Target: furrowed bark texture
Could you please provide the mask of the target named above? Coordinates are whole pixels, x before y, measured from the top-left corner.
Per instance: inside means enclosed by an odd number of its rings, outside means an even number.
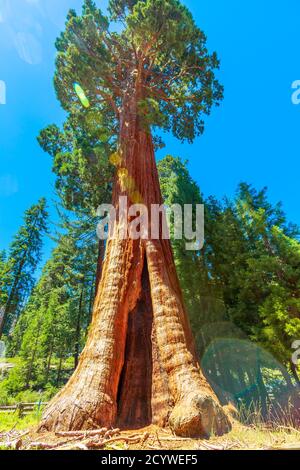
[[[118,239],[112,236],[108,241],[101,280],[95,302],[92,322],[86,346],[81,354],[78,366],[68,383],[52,401],[44,413],[39,429],[51,431],[91,429],[103,426],[119,426],[125,428],[132,428],[154,423],[164,426],[169,425],[178,435],[187,436],[208,435],[212,432],[222,434],[230,429],[230,423],[211,388],[201,372],[196,357],[193,340],[182,297],[169,240]],[[120,152],[122,161],[119,165],[114,192],[114,206],[118,207],[120,195],[128,196],[129,206],[136,198],[150,209],[151,204],[162,204],[159,182],[151,135],[142,129],[136,112],[137,106],[129,102],[120,120]],[[124,228],[119,220],[114,227],[115,236]]]

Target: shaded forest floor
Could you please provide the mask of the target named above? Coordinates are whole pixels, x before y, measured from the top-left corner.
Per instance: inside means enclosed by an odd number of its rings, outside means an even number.
[[[35,426],[28,429],[20,430],[13,429],[0,433],[0,450],[14,449],[19,450],[114,450],[155,450],[159,451],[168,450],[194,450],[209,451],[244,450],[277,450],[281,449],[292,450],[300,450],[300,431],[283,427],[275,430],[271,430],[253,426],[247,427],[235,422],[231,432],[221,437],[212,437],[210,440],[182,438],[174,436],[170,430],[152,426],[142,429],[126,431],[112,430],[103,430],[78,434],[64,433],[57,434],[51,433],[36,434]]]

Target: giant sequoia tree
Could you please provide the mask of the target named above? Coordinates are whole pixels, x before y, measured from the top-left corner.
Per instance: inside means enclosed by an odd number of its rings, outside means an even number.
[[[40,425],[40,430],[79,429],[116,425],[130,427],[144,426],[153,422],[163,425],[168,423],[174,431],[182,435],[194,435],[225,432],[230,426],[227,418],[198,366],[193,341],[182,298],[169,241],[163,240],[122,238],[124,220],[118,219],[114,227],[114,233],[108,241],[102,276],[95,303],[92,323],[87,342],[75,372],[67,384],[47,408]],[[192,140],[204,130],[203,116],[222,98],[222,89],[215,78],[214,70],[219,65],[215,54],[210,55],[205,47],[206,38],[195,24],[189,11],[177,0],[110,1],[111,20],[119,20],[123,27],[120,33],[111,32],[108,21],[90,0],[85,0],[82,16],[77,16],[73,10],[69,13],[65,31],[57,41],[57,57],[55,83],[58,96],[65,109],[72,115],[83,104],[104,117],[110,130],[118,135],[118,150],[110,159],[116,168],[113,196],[114,206],[118,209],[120,195],[127,196],[129,205],[141,201],[148,207],[162,202],[154,154],[152,131],[158,127],[171,132],[181,140]]]

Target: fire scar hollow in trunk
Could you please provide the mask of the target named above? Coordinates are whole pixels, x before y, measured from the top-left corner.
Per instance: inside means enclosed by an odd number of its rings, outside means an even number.
[[[184,306],[169,240],[159,239],[123,239],[117,236],[123,228],[121,222],[117,221],[114,227],[114,234],[108,241],[102,275],[94,307],[93,317],[86,346],[82,352],[78,366],[70,380],[48,406],[40,424],[40,431],[46,431],[91,429],[103,426],[119,426],[125,428],[137,428],[153,423],[162,426],[170,426],[178,435],[187,436],[209,435],[212,431],[220,435],[230,429],[230,423],[212,390],[200,370],[196,357],[192,335]],[[137,198],[150,210],[151,205],[162,203],[151,135],[139,127],[137,116],[131,115],[121,120],[120,155],[114,193],[114,206],[118,206],[119,195],[126,195],[131,203]]]
[[[152,339],[153,315],[150,286],[147,265],[145,261],[142,276],[142,287],[141,296],[134,310],[129,313],[124,363],[119,383],[117,402],[118,407],[117,418],[119,427],[131,428],[143,427],[152,423],[152,408],[151,404],[152,388]]]

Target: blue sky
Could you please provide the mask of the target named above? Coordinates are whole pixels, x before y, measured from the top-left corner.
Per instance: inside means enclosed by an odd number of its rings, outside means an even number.
[[[225,195],[233,196],[238,183],[246,180],[257,187],[268,186],[270,199],[274,202],[281,200],[290,220],[300,224],[299,201],[299,149],[300,107],[291,104],[292,82],[300,78],[299,51],[300,13],[298,0],[276,2],[269,0],[185,0],[185,4],[190,8],[197,22],[207,35],[209,50],[216,50],[221,61],[219,77],[225,88],[225,98],[220,108],[216,108],[207,120],[205,134],[191,145],[181,144],[171,137],[166,140],[167,146],[159,156],[169,153],[189,159],[191,173],[206,196],[213,194],[220,198]],[[51,207],[51,220],[56,221],[56,215],[52,205],[54,180],[51,170],[51,160],[38,146],[36,139],[40,129],[51,123],[61,124],[64,115],[56,98],[52,84],[55,54],[54,41],[63,27],[68,8],[80,9],[83,0],[0,0],[0,79],[6,83],[6,104],[0,107],[0,248],[6,248],[21,222],[23,211],[42,196],[46,196]],[[99,6],[106,7],[108,0],[97,0]],[[49,253],[51,242],[46,241],[45,254]]]

